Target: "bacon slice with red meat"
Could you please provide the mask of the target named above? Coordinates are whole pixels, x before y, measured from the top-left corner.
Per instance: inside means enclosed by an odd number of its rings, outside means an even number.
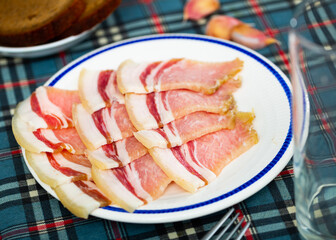
[[[186,59],[171,59],[166,61],[160,61],[149,63],[136,63],[130,60],[127,60],[120,65],[117,71],[117,80],[119,89],[121,93],[144,93],[157,92],[178,89],[187,89],[208,94],[212,94],[225,82],[233,77],[242,70],[243,62],[238,59],[226,62],[204,62]]]
[[[80,100],[77,91],[66,90],[49,87],[39,87],[29,98],[19,103],[15,111],[12,121],[12,127],[15,138],[21,146],[29,151],[37,153],[42,152],[56,152],[65,149],[77,154],[82,154],[85,148],[73,126],[72,115],[72,105],[81,101]]]
[[[256,132],[252,127],[252,122],[255,115],[248,113],[237,113],[236,124],[234,129],[226,129],[215,132],[173,148],[165,149],[156,147],[149,150],[150,154],[163,171],[176,183],[189,192],[194,192],[212,181],[219,175],[223,168],[233,160],[249,149],[258,142],[258,137]]]
[[[106,206],[111,204],[111,202],[98,188],[92,181],[91,172],[91,163],[85,155],[76,155],[72,154],[67,151],[63,151],[59,153],[33,153],[26,150],[26,158],[30,166],[33,168],[39,179],[51,187],[55,192],[64,206],[78,217],[87,218],[90,213],[97,208]]]
[[[111,202],[100,190],[92,181],[76,181],[67,183],[57,186],[54,190],[57,195],[64,206],[75,215],[79,217],[87,219],[89,214],[94,210],[100,207],[110,206]]]
[[[20,146],[27,150],[35,153],[48,152],[58,152],[65,149],[72,153],[77,154],[83,154],[86,148],[79,136],[75,128],[71,127],[60,129],[47,129],[41,128],[34,130],[29,125],[29,124],[20,119],[19,114],[14,114],[12,121],[12,127],[14,135],[16,139]]]
[[[156,129],[174,120],[185,116],[194,112],[201,111],[223,114],[235,107],[235,102],[233,97],[231,94],[241,86],[241,80],[239,79],[232,79],[224,84],[212,95],[207,95],[200,93],[187,90],[174,90],[162,92],[146,94],[127,94],[125,98],[125,103],[128,114],[131,121],[137,130],[141,130]]]
[[[196,112],[188,115],[184,117],[164,125],[163,128],[152,130],[142,130],[134,133],[134,135],[145,147],[149,149],[154,147],[165,148],[169,148],[182,145],[182,144],[200,137],[209,133],[217,131],[223,129],[230,129],[234,128],[235,122],[235,111],[230,111],[223,115],[204,112]]]
[[[79,94],[82,103],[84,108],[91,114],[105,107],[111,107],[112,102],[116,101],[122,104],[124,103],[124,96],[120,92],[117,86],[117,76],[115,70],[103,70],[105,71],[97,70],[92,70],[82,69],[80,73],[78,86]]]
[[[147,154],[124,167],[107,170],[102,170],[94,166],[92,168],[92,176],[96,184],[103,193],[114,203],[120,206],[131,213],[137,208],[161,196],[171,181],[161,169],[157,165],[149,154]]]
[[[73,117],[75,124],[77,130],[80,137],[86,146],[89,150],[93,150],[97,149],[103,145],[117,141],[128,137],[133,136],[133,132],[136,131],[128,116],[125,105],[113,102],[111,107],[104,108],[97,111],[92,114],[88,113],[85,109],[82,104],[75,105],[73,109]]]
[[[52,150],[48,151],[44,151],[47,152],[58,152],[64,149],[65,149],[71,153],[76,154],[83,154],[86,149],[85,145],[84,145],[79,136],[75,128],[71,127],[72,128],[58,129],[38,129],[35,131],[33,133],[35,137],[46,145]],[[30,149],[23,147],[28,150]]]
[[[33,153],[26,150],[25,152],[26,158],[29,164],[34,170],[34,171],[43,182],[54,188],[62,184],[80,180],[91,180],[91,164],[85,155],[78,155],[70,154],[65,151],[58,153]]]
[[[104,145],[99,148],[95,150],[87,150],[87,155],[92,164],[101,169],[107,169],[120,167],[125,166],[131,162],[143,156],[147,153],[147,148],[144,147],[135,137],[131,136],[131,137],[118,141],[108,144]]]
[[[18,115],[20,120],[26,123],[34,130],[41,128],[46,128],[57,129],[71,127],[73,126],[72,115],[72,105],[76,103],[80,103],[78,92],[70,90],[59,89],[52,87],[39,87],[32,94],[29,98],[19,103],[14,114]]]

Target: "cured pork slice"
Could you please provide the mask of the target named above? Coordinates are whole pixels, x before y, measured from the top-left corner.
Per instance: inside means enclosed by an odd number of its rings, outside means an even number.
[[[133,136],[133,131],[137,131],[129,119],[126,109],[124,104],[120,104],[116,102],[113,102],[112,106],[107,108],[103,108],[97,111],[92,114],[88,113],[85,109],[82,104],[75,105],[73,109],[73,117],[75,124],[75,126],[81,139],[89,150],[93,150],[97,149],[101,146],[105,145],[114,141],[117,141],[128,137]]]
[[[86,152],[88,157],[92,164],[101,169],[107,169],[120,167],[125,166],[131,162],[143,156],[147,153],[147,148],[144,147],[134,136],[128,138],[108,144],[104,145],[96,150],[89,150]]]
[[[78,154],[82,154],[85,148],[73,126],[72,115],[72,104],[80,102],[79,96],[77,91],[66,90],[49,87],[39,87],[29,98],[19,103],[15,111],[12,121],[12,127],[15,138],[21,146],[29,151],[37,153],[42,152],[52,152],[59,151],[63,149],[67,149],[72,152]]]
[[[110,107],[113,101],[116,101],[123,104],[124,102],[124,96],[120,92],[117,86],[117,76],[115,70],[107,70],[103,71],[99,70],[92,70],[82,69],[80,73],[78,86],[79,94],[82,103],[84,108],[91,114],[100,109],[106,107]]]
[[[92,164],[91,163],[85,154],[77,155],[75,155],[67,151],[64,150],[59,153],[63,156],[63,157],[69,161],[79,165],[81,165],[85,167],[91,168]]]
[[[69,90],[59,89],[52,87],[43,87],[45,86],[36,89],[30,97],[18,104],[17,109],[16,107],[15,115],[19,116],[19,119],[25,123],[27,123],[30,128],[34,130],[41,128],[47,128],[56,129],[72,127],[73,126],[72,117],[72,105],[76,103],[80,103],[80,99],[77,91],[73,91]]]
[[[187,89],[207,94],[211,94],[215,92],[221,84],[233,77],[242,70],[243,62],[239,59],[226,62],[204,62],[187,59],[171,59],[166,61],[160,61],[148,63],[137,63],[130,60],[127,60],[120,65],[117,71],[117,80],[119,89],[123,94],[128,93],[144,93],[157,92],[178,89]]]
[[[47,152],[57,152],[66,149],[72,153],[79,154],[83,154],[86,148],[74,127],[65,128],[61,129],[46,129],[42,128],[36,129],[32,128],[29,124],[21,119],[19,114],[14,114],[12,121],[12,129],[15,137],[20,146],[24,148],[29,151],[36,153]]]
[[[203,111],[222,114],[235,107],[235,100],[231,94],[241,86],[241,79],[231,79],[231,80],[222,85],[213,95],[207,95],[187,90],[174,90],[162,92],[146,94],[127,94],[125,98],[125,104],[130,120],[138,131],[152,129],[156,129],[174,120],[185,116],[191,113],[199,111]]]
[[[215,179],[217,175],[219,175],[223,168],[233,160],[246,151],[258,142],[258,137],[256,132],[252,127],[252,122],[254,118],[253,114],[249,113],[237,113],[236,124],[234,129],[226,129],[211,133],[192,141],[190,141],[180,146],[168,149],[156,148],[149,149],[150,154],[163,171],[176,183],[189,192],[194,192]]]
[[[206,134],[217,131],[223,129],[230,129],[234,128],[235,122],[235,111],[230,111],[223,115],[204,112],[197,112],[193,113],[169,123],[164,125],[163,128],[152,130],[142,130],[134,133],[134,135],[145,147],[149,149],[154,147],[165,148],[169,148],[182,145],[182,144],[200,137]]]
[[[93,182],[89,181],[76,181],[67,183],[57,186],[54,190],[60,200],[65,207],[74,214],[78,217],[84,218],[86,219],[91,212],[97,208],[107,206],[111,204],[111,202],[98,188]]]
[[[80,180],[91,180],[91,165],[88,159],[83,155],[69,155],[65,152],[55,153],[33,153],[26,150],[25,152],[26,158],[29,164],[34,170],[40,179],[51,187],[54,188],[62,184]]]
[[[131,213],[137,208],[161,196],[171,181],[163,171],[158,166],[153,160],[151,156],[147,154],[124,167],[107,170],[102,170],[94,166],[92,168],[92,176],[96,184],[103,193],[114,203],[120,206]]]
[[[38,129],[35,131],[33,133],[36,138],[53,150],[45,152],[58,152],[64,149],[65,149],[71,153],[76,154],[83,154],[86,149],[85,145],[84,145],[79,136],[75,128],[71,127],[72,128],[60,129]]]
[[[12,129],[16,140],[20,146],[28,150],[29,151],[37,153],[44,152],[53,152],[53,149],[46,144],[35,136],[33,132],[35,131],[29,125],[29,124],[20,119],[19,115],[15,113],[12,119]]]
[[[63,151],[59,153],[33,153],[26,150],[26,158],[29,164],[34,170],[35,172],[42,181],[50,186],[55,192],[64,206],[78,217],[87,218],[90,213],[97,208],[106,206],[111,204],[111,202],[98,188],[92,181],[91,172],[91,163],[85,155],[76,155],[72,154],[67,151]]]

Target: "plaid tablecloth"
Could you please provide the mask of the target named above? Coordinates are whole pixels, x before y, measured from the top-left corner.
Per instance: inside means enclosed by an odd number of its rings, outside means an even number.
[[[20,148],[14,138],[11,128],[11,120],[13,112],[18,102],[26,98],[39,86],[43,84],[57,71],[69,62],[94,49],[107,44],[133,37],[159,33],[191,33],[204,34],[205,25],[208,18],[196,22],[190,21],[183,21],[183,7],[186,0],[123,0],[119,8],[86,40],[74,47],[63,52],[46,57],[31,59],[10,58],[0,57],[0,239],[199,239],[225,214],[225,210],[208,216],[180,222],[161,224],[130,224],[105,220],[93,217],[86,220],[75,217],[37,183],[25,165]],[[293,170],[291,160],[286,168],[271,182],[256,194],[235,206],[235,210],[245,216],[252,223],[245,235],[245,239],[299,239],[296,227],[294,199],[293,192]],[[243,1],[221,0],[221,7],[217,14],[224,14],[233,16],[245,22],[250,23],[270,36],[275,38],[282,44],[270,46],[258,51],[277,65],[287,76],[290,70],[287,39],[289,27],[289,21],[298,2],[275,0],[249,0]]]

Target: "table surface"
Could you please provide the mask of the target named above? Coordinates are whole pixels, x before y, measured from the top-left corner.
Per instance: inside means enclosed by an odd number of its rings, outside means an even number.
[[[89,38],[72,48],[50,56],[32,59],[25,59],[0,57],[0,239],[199,239],[225,214],[225,210],[203,217],[180,222],[161,224],[132,224],[110,221],[92,217],[86,220],[77,218],[64,208],[60,202],[47,193],[35,180],[25,165],[20,148],[14,138],[11,128],[11,118],[17,103],[28,97],[37,87],[43,84],[54,74],[65,65],[84,54],[104,45],[133,37],[161,33],[187,33],[204,34],[206,23],[210,16],[197,22],[189,21],[183,21],[183,8],[186,0],[123,0],[120,6]],[[252,223],[245,235],[245,239],[299,239],[296,225],[293,186],[293,175],[292,160],[286,167],[278,176],[259,192],[242,202],[234,206],[236,212],[244,215]],[[215,13],[233,16],[262,30],[268,35],[280,41],[281,45],[272,45],[257,51],[274,63],[288,76],[290,67],[287,41],[289,28],[289,21],[298,2],[274,0],[249,0],[245,1],[221,0],[221,8]]]

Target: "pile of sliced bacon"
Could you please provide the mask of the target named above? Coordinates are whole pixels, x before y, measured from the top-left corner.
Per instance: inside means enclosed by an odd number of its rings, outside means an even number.
[[[202,62],[185,59],[172,59],[148,63],[136,63],[130,60],[123,62],[117,70],[82,70],[79,77],[78,91],[63,90],[51,87],[39,87],[32,95],[17,106],[13,119],[13,132],[18,142],[25,150],[27,160],[41,180],[54,190],[62,203],[72,212],[79,217],[86,218],[94,209],[111,204],[115,204],[131,212],[143,205],[160,197],[172,181],[187,191],[194,192],[213,181],[220,173],[225,166],[258,142],[258,136],[252,125],[254,114],[238,112],[233,94],[241,85],[241,81],[237,74],[243,69],[243,62],[238,59],[226,62]]]

